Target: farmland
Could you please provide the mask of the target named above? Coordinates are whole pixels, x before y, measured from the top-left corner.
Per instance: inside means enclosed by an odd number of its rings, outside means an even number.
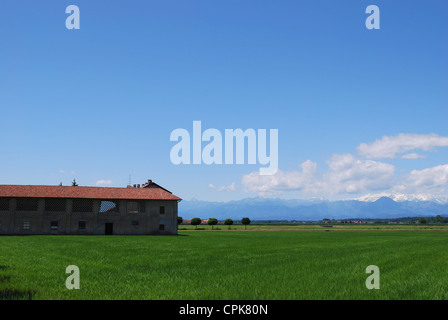
[[[237,225],[228,230],[227,226],[219,226],[220,230],[211,230],[209,226],[203,226],[203,230],[195,230],[189,226],[179,232],[179,236],[0,236],[0,299],[160,299],[173,300],[196,299],[252,299],[256,300],[343,299],[448,299],[448,229],[441,226],[344,226],[328,228],[320,226],[250,226],[246,229]],[[367,290],[365,284],[368,275],[364,271],[368,265],[376,265],[380,268],[381,286],[379,290]],[[77,265],[80,270],[80,290],[68,290],[65,286],[67,275],[64,270],[70,265]]]

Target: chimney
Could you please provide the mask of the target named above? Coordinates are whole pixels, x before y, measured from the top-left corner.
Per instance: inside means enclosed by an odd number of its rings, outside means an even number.
[[[140,184],[137,184],[137,188],[140,188]]]
[[[134,184],[133,187],[136,188],[136,184]]]

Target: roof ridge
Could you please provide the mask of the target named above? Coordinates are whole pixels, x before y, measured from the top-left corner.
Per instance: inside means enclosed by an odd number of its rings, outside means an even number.
[[[61,188],[61,186],[54,185],[0,185],[0,197],[16,197],[39,198],[78,198],[101,199],[126,199],[131,200],[135,199],[144,200],[181,200],[181,199],[162,187],[142,188],[107,187],[93,186],[62,186],[67,188]]]

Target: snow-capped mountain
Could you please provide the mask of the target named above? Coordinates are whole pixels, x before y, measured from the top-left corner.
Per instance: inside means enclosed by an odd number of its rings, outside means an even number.
[[[370,194],[361,197],[350,199],[351,200],[356,200],[360,201],[373,202],[383,197],[387,197],[393,200],[398,202],[409,201],[430,201],[442,204],[448,203],[448,197],[436,197],[430,194],[412,194],[394,193],[390,193],[382,192],[384,193]]]

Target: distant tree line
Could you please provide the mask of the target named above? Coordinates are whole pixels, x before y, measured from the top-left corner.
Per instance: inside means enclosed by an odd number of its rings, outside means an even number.
[[[438,215],[434,217],[420,217],[417,222],[420,224],[441,224],[448,223],[448,217],[443,217],[439,215]]]
[[[442,217],[441,215],[437,215],[433,217],[409,217],[394,219],[390,219],[384,222],[387,222],[385,223],[391,222],[395,222],[407,224],[443,224],[448,223],[448,217]]]
[[[433,217],[406,217],[390,219],[339,219],[341,220],[331,219],[331,220],[326,218],[321,220],[321,223],[331,224],[346,223],[352,223],[359,222],[368,223],[366,222],[377,224],[399,223],[406,224],[441,224],[448,223],[448,217],[442,217],[441,215],[437,215]]]
[[[197,229],[199,225],[203,224],[202,223],[202,219],[198,217],[194,217],[196,218],[191,219],[190,224],[196,227],[194,228]],[[207,224],[211,226],[213,231],[215,225],[219,223],[218,219],[214,218],[210,218],[207,220]],[[240,222],[245,226],[245,230],[247,227],[251,222],[251,220],[247,217],[243,217]],[[228,226],[228,230],[234,223],[233,219],[227,218],[229,219],[225,219],[223,223]],[[177,223],[178,225],[182,224],[184,220],[183,220],[182,216],[177,218]]]

